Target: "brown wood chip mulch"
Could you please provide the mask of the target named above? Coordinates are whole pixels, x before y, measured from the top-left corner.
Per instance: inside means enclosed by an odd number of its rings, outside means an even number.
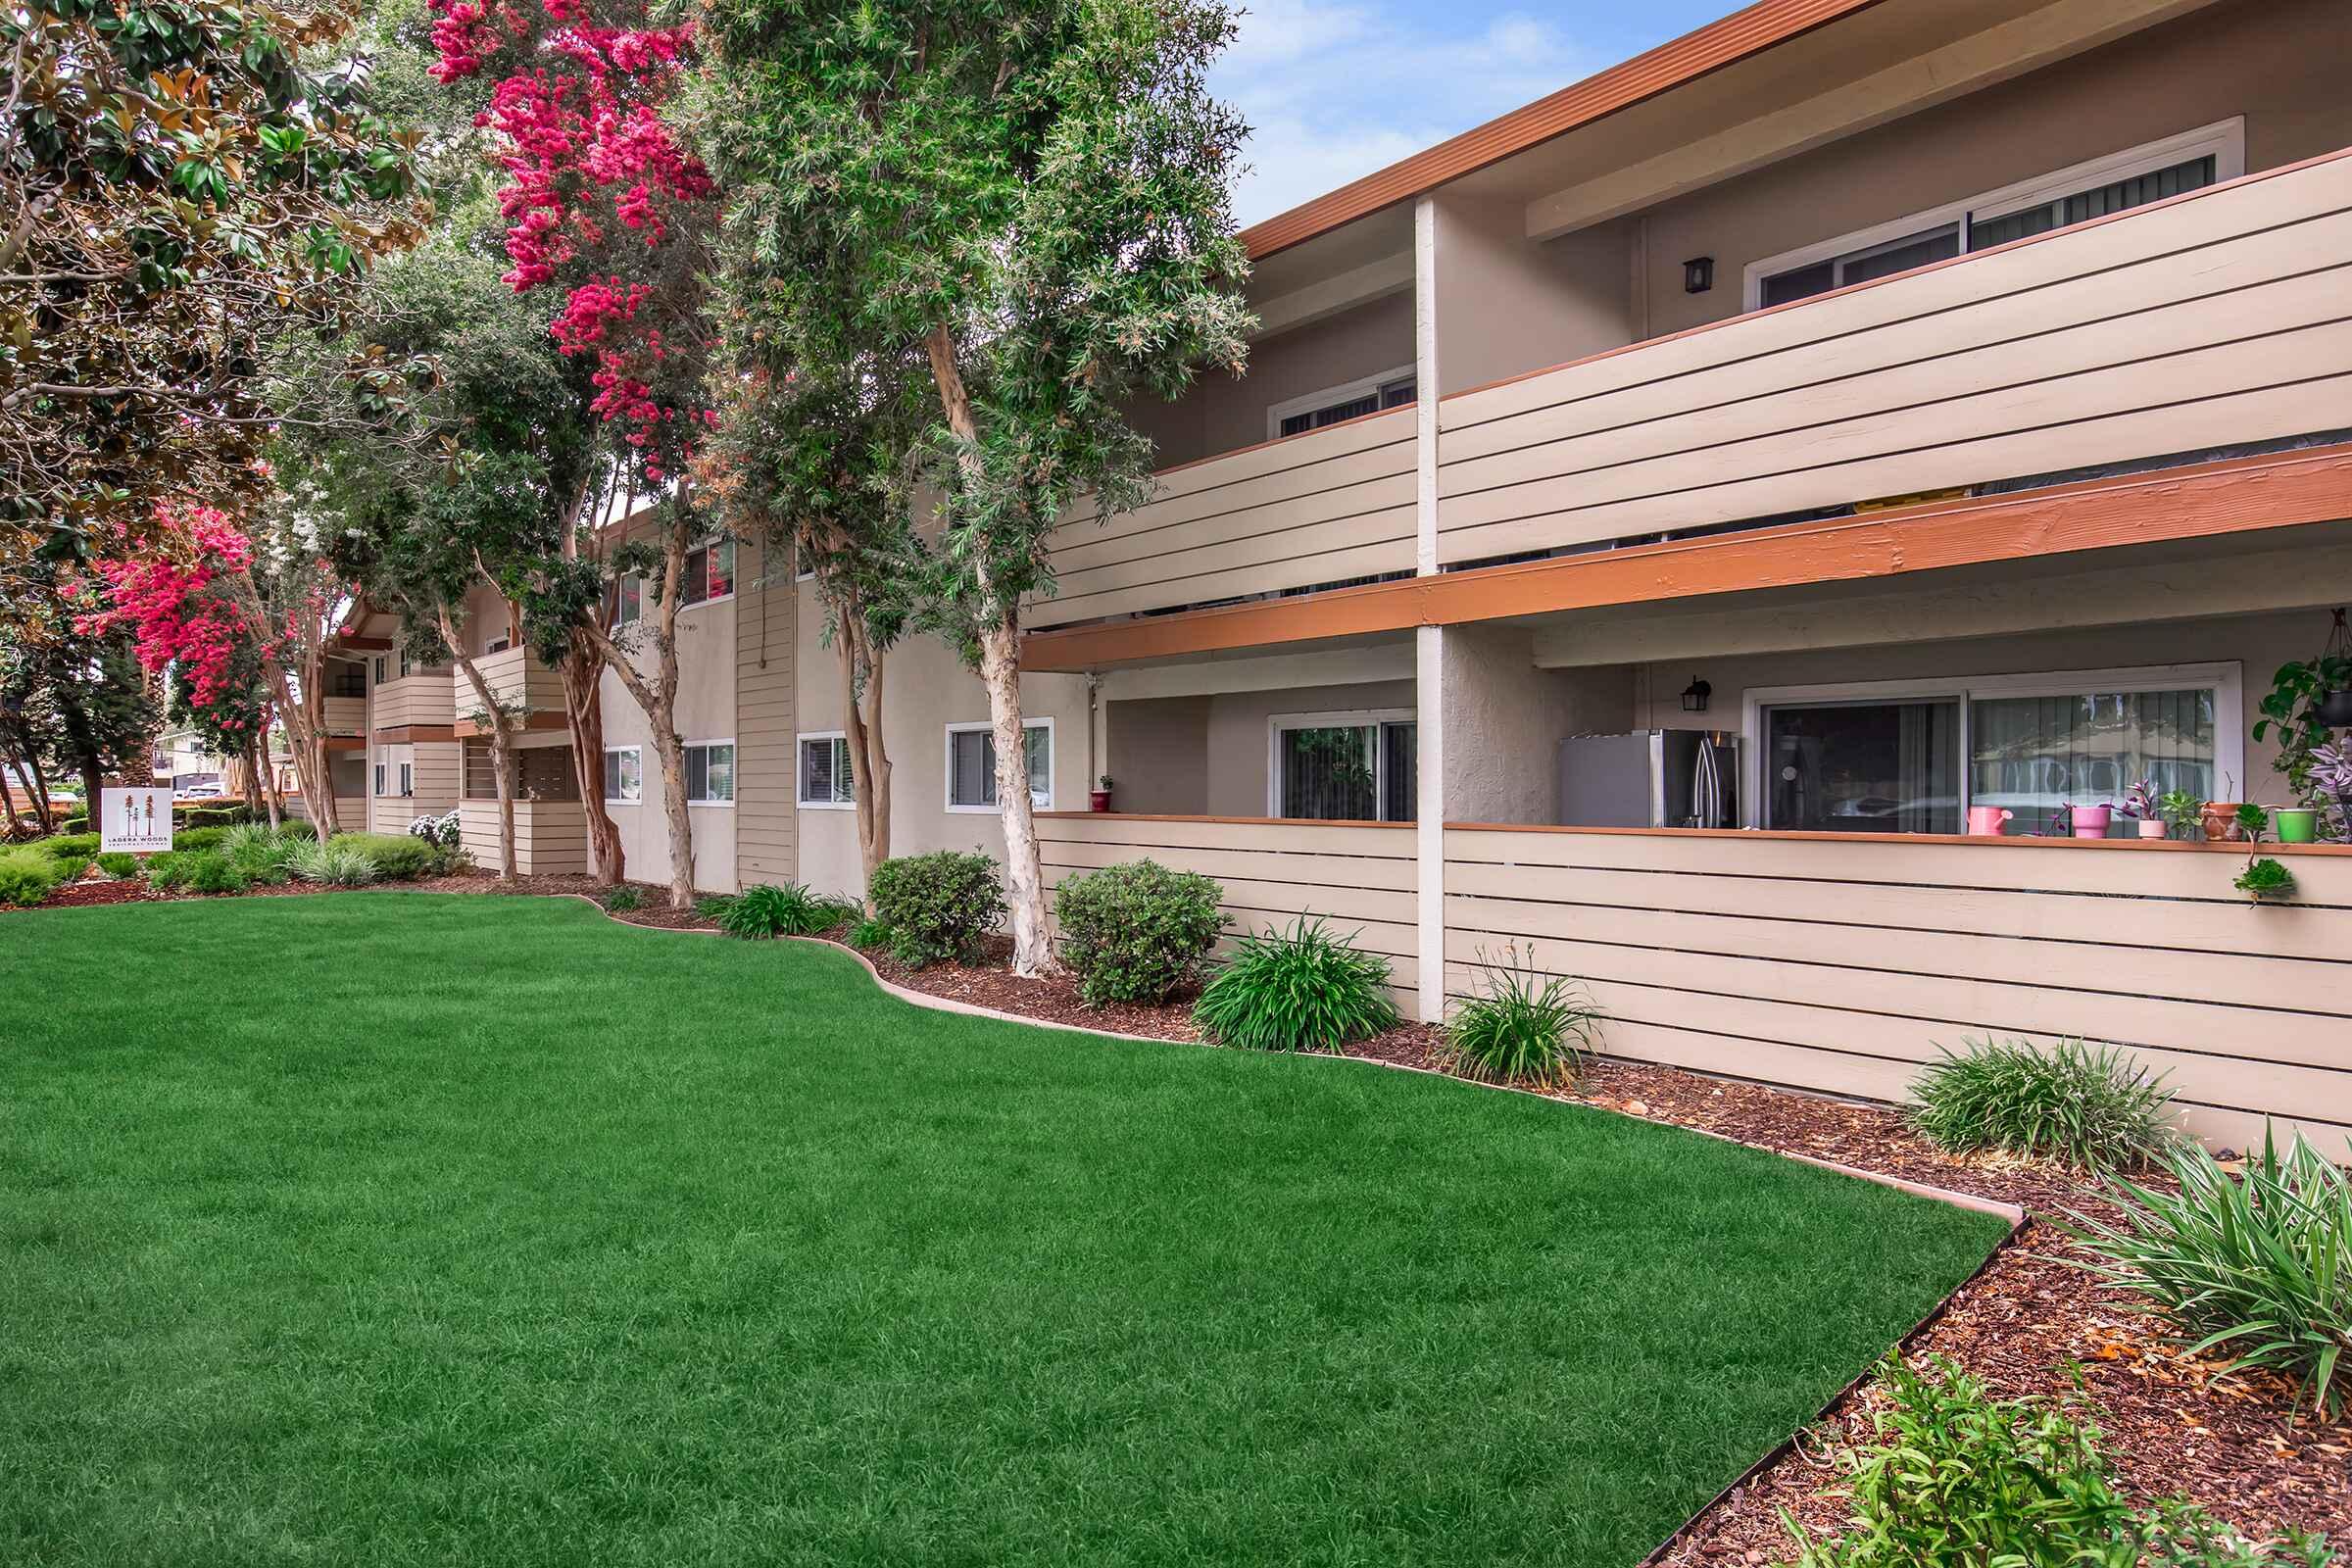
[[[2352,1544],[2352,1421],[2295,1417],[2289,1387],[2266,1375],[2221,1375],[2216,1363],[2172,1351],[2153,1318],[2068,1261],[2077,1251],[2057,1222],[2068,1208],[2098,1208],[2097,1190],[2060,1171],[2018,1160],[1960,1159],[1938,1152],[1912,1133],[1895,1110],[1630,1061],[1601,1058],[1556,1097],[1886,1175],[2018,1204],[2034,1217],[1904,1349],[1911,1360],[1948,1356],[2004,1396],[2078,1396],[2096,1419],[2125,1482],[2144,1499],[2181,1493],[2258,1539],[2294,1526]],[[1846,1396],[1788,1450],[1703,1512],[1669,1544],[1658,1561],[1676,1565],[1778,1563],[1794,1556],[1782,1509],[1812,1531],[1836,1535],[1847,1519],[1838,1473],[1826,1458],[1833,1443],[1865,1439],[1873,1388]],[[866,955],[887,980],[906,988],[1037,1019],[1178,1042],[1199,1042],[1187,998],[1163,1006],[1087,1006],[1069,979],[1018,980],[1004,967],[1009,944],[995,939],[978,963],[909,969],[880,952]],[[529,896],[599,893],[587,876],[536,876],[506,884],[478,870],[408,886],[429,891]],[[1350,1056],[1434,1071],[1443,1036],[1430,1026],[1407,1025],[1349,1048]],[[639,884],[642,906],[612,918],[647,927],[712,930],[712,921],[668,907],[666,890]],[[164,898],[136,882],[86,882],[56,891],[42,908]],[[255,893],[312,892],[294,885]]]

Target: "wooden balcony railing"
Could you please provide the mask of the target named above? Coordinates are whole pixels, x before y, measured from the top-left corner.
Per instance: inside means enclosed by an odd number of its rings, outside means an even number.
[[[449,726],[453,719],[452,689],[449,672],[440,670],[419,671],[377,685],[372,695],[368,723],[375,730],[398,729],[410,726]]]
[[[561,675],[532,657],[526,648],[513,647],[497,653],[474,656],[473,662],[497,703],[514,711],[536,713],[564,711]],[[449,677],[455,711],[461,719],[482,708],[481,697],[463,668],[453,669]]]
[[[1439,560],[1449,564],[2274,439],[2352,426],[2352,152],[2339,153],[2078,226],[1450,397],[1440,406]]]

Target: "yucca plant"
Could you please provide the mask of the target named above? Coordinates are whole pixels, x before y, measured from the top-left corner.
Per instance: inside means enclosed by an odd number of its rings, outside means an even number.
[[[2181,1142],[2168,1160],[2179,1194],[2117,1182],[2115,1196],[2121,1216],[2112,1221],[2073,1211],[2071,1230],[2095,1260],[2083,1265],[2158,1308],[2192,1351],[2223,1350],[2235,1366],[2270,1368],[2299,1380],[2301,1398],[2331,1415],[2345,1406],[2352,1352],[2352,1177],[2300,1137],[2282,1156],[2267,1127],[2263,1151],[2237,1178],[2195,1142]]]
[[[1300,916],[1287,931],[1242,939],[1230,962],[1208,983],[1196,1003],[1194,1017],[1212,1040],[1224,1045],[1267,1051],[1332,1051],[1396,1025],[1400,1018],[1387,989],[1390,977],[1389,962],[1331,933],[1320,917]]]
[[[293,876],[305,881],[327,886],[350,887],[364,886],[376,880],[376,868],[369,857],[354,845],[306,839],[296,842],[287,856],[286,866]]]
[[[2067,1039],[2046,1050],[2026,1039],[1970,1041],[1927,1067],[1913,1087],[1907,1114],[1912,1125],[1938,1148],[1957,1154],[1995,1151],[2094,1172],[2142,1168],[2162,1156],[2179,1137],[2167,1120],[2171,1097],[2162,1075],[2152,1076],[2122,1050]]]
[[[1479,992],[1459,1004],[1446,1027],[1445,1061],[1449,1070],[1481,1082],[1564,1086],[1577,1076],[1591,1054],[1601,1017],[1582,984],[1569,978],[1536,973],[1532,946],[1523,959],[1515,944],[1505,949],[1501,964],[1489,961],[1483,949],[1478,956],[1483,978]]]
[[[715,917],[722,930],[731,936],[749,940],[784,936],[813,936],[832,930],[856,916],[858,911],[845,901],[817,896],[805,885],[796,883],[783,885],[755,885],[738,894]]]

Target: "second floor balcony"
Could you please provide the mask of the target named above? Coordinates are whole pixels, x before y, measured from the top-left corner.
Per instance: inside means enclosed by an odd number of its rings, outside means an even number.
[[[517,646],[472,657],[472,664],[489,688],[492,700],[506,710],[517,716],[564,711],[561,674],[534,658],[526,648]],[[444,677],[461,734],[480,733],[478,715],[484,706],[480,693],[463,668],[456,668]]]

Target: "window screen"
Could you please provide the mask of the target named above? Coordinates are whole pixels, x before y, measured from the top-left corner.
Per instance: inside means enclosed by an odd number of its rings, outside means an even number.
[[[800,803],[804,805],[833,805],[855,803],[855,794],[850,746],[845,737],[803,739],[800,744]]]
[[[1415,379],[1407,376],[1382,384],[1372,391],[1319,408],[1284,416],[1280,422],[1279,434],[1286,437],[1415,402]]]
[[[706,804],[730,804],[734,798],[734,746],[730,743],[715,743],[688,747],[685,752],[686,767],[686,793],[688,801]]]
[[[985,728],[952,730],[949,735],[950,757],[950,805],[960,807],[993,807],[999,804],[993,733]],[[1050,807],[1052,796],[1052,732],[1048,725],[1031,724],[1024,730],[1026,773],[1034,807]]]

